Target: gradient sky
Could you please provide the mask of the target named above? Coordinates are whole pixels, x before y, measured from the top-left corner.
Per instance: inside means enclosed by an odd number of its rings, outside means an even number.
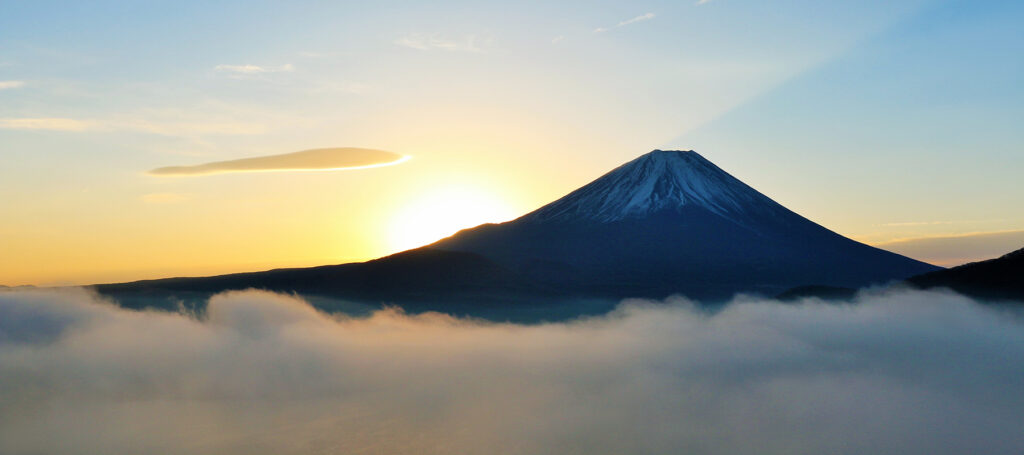
[[[1013,1],[694,1],[567,2],[88,2],[6,1],[0,19],[0,283],[11,285],[103,282],[366,260],[433,240],[460,227],[513,218],[554,199],[626,161],[655,148],[693,149],[783,205],[844,235],[947,266],[1024,247],[1024,129],[1018,125],[1024,114],[1024,4]],[[271,172],[165,177],[146,174],[159,167],[196,165],[329,147],[362,147],[412,157],[393,166],[330,172]]]

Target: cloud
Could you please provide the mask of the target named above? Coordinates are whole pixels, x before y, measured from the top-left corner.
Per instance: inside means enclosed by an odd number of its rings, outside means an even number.
[[[15,130],[30,130],[76,132],[94,132],[131,131],[174,136],[202,134],[229,134],[233,135],[252,134],[258,134],[264,132],[265,128],[258,124],[229,121],[173,121],[134,119],[129,120],[107,119],[102,120],[48,117],[31,117],[27,118],[0,118],[0,129]]]
[[[627,301],[610,315],[568,322],[525,326],[458,319],[436,314],[410,315],[387,309],[362,319],[321,314],[299,298],[254,291],[226,293],[213,297],[202,316],[123,310],[81,290],[0,292],[0,453],[156,453],[177,454],[402,453],[527,454],[541,453],[860,454],[1021,453],[1024,449],[1024,397],[1018,386],[1024,374],[1024,325],[1021,318],[950,293],[907,291],[862,294],[855,305],[828,305],[811,299],[792,305],[741,298],[718,312],[702,311],[681,298],[663,302]]]
[[[155,120],[131,120],[127,121],[112,121],[105,124],[109,129],[135,131],[162,135],[177,136],[183,136],[201,134],[243,135],[260,134],[266,131],[266,127],[259,123],[243,122],[228,120],[195,121]]]
[[[294,71],[294,66],[291,64],[286,64],[275,67],[260,66],[248,64],[244,65],[222,65],[224,64],[215,66],[215,71],[221,72],[232,73],[243,75],[252,75],[268,73],[289,72]]]
[[[24,86],[26,82],[18,80],[8,80],[6,81],[0,81],[0,90],[20,88]]]
[[[993,258],[1024,247],[1024,230],[984,232],[909,238],[874,244],[878,247],[930,263],[946,267]]]
[[[653,19],[656,15],[653,13],[647,13],[642,15],[638,16],[622,21],[615,25],[607,28],[601,27],[594,30],[594,33],[601,33],[606,32],[610,30],[622,27],[639,22],[648,20]]]
[[[696,3],[696,5],[701,5],[706,4],[712,1],[713,0],[698,0]]]
[[[468,35],[459,40],[455,40],[442,37],[436,34],[425,34],[413,33],[397,39],[394,43],[401,46],[419,50],[443,50],[447,51],[479,53],[484,52],[483,46],[489,42],[489,39],[482,39],[474,35]]]
[[[308,150],[290,153],[207,163],[199,165],[164,167],[147,171],[150,176],[197,176],[230,173],[292,171],[318,171],[359,169],[397,164],[408,159],[408,157],[385,151],[356,148],[327,148]]]
[[[94,122],[67,118],[0,118],[0,129],[21,130],[44,130],[81,132],[96,129],[98,125]]]
[[[952,225],[957,224],[970,224],[985,223],[1004,222],[1004,219],[960,219],[956,220],[943,220],[921,221],[917,221],[895,222],[876,224],[876,226],[887,227],[901,227],[924,226]]]

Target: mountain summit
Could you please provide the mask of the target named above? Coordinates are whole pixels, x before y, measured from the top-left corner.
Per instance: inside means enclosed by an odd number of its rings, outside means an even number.
[[[939,268],[850,240],[796,214],[738,180],[693,151],[666,151],[654,150],[619,167],[562,198],[508,223],[479,225],[427,246],[363,263],[197,278],[171,279],[97,286],[99,291],[139,306],[150,305],[155,296],[173,303],[182,298],[251,287],[375,304],[387,302],[414,308],[444,311],[501,307],[481,303],[579,302],[578,298],[608,301],[625,297],[663,297],[677,293],[705,301],[724,300],[741,291],[773,295],[796,286],[811,285],[854,288],[906,278]]]

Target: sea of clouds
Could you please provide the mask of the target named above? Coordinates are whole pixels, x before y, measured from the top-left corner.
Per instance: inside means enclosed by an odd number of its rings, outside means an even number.
[[[829,304],[811,299],[790,305],[744,297],[712,313],[679,298],[663,302],[625,301],[611,314],[561,323],[516,325],[386,310],[359,319],[320,313],[299,298],[256,291],[232,292],[213,297],[204,315],[127,311],[83,290],[0,292],[0,453],[317,454],[658,454],[1024,454],[1024,318],[1006,307],[986,306],[952,293],[899,290],[863,292],[853,304]]]

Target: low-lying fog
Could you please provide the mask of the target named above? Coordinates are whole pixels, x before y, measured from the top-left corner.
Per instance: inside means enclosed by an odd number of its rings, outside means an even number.
[[[201,319],[186,314],[126,311],[84,291],[0,291],[0,453],[308,454],[312,453],[451,454],[624,454],[629,453],[756,454],[1019,454],[1024,452],[1024,321],[1004,307],[988,307],[952,293],[897,290],[863,293],[854,304],[835,305],[809,300],[794,304],[742,298],[712,314],[678,298],[662,302],[627,301],[611,314],[569,322],[534,325],[499,324],[430,314],[411,316],[389,309],[362,319],[321,314],[299,298],[253,291],[215,295]]]

